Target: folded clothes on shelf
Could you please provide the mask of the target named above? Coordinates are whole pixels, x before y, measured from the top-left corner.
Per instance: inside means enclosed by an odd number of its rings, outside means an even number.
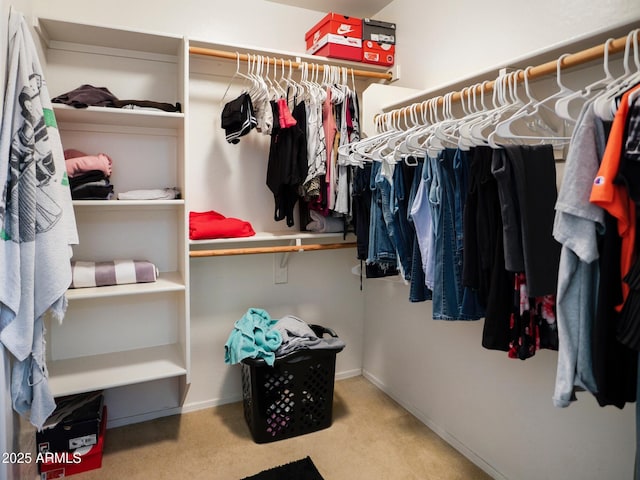
[[[307,224],[306,229],[309,231],[321,233],[334,233],[343,232],[345,229],[345,222],[344,218],[340,217],[325,216],[314,210],[309,210],[311,221]]]
[[[212,210],[203,212],[189,212],[189,237],[191,240],[223,238],[249,237],[255,235],[255,231],[249,222],[239,219],[225,216],[215,211]]]
[[[134,106],[147,108],[151,108],[168,112],[181,112],[181,103],[174,104],[145,100],[120,100],[111,92],[105,87],[96,87],[88,84],[84,84],[70,91],[54,97],[51,101],[72,106],[76,108],[86,108],[90,106],[98,106],[116,108],[128,108]]]
[[[109,179],[112,173],[112,160],[106,153],[99,153],[91,155],[76,149],[71,148],[64,150],[65,162],[66,169],[69,180],[71,192],[71,196],[73,200],[110,200],[113,196],[114,188]]]
[[[173,188],[145,189],[132,190],[118,193],[117,198],[120,200],[171,200],[180,198],[180,193],[179,189],[171,187]]]
[[[127,284],[156,282],[158,275],[158,269],[153,263],[143,260],[115,260],[111,261],[101,261],[97,262],[89,261],[72,261],[72,282],[69,288],[80,288]]]
[[[69,182],[72,200],[108,200],[112,198],[114,188],[109,179],[101,170],[93,170],[70,178]]]
[[[66,169],[68,177],[74,177],[92,171],[98,170],[103,172],[105,176],[109,177],[112,173],[112,160],[106,153],[99,153],[92,155],[73,149],[66,149],[64,152]]]

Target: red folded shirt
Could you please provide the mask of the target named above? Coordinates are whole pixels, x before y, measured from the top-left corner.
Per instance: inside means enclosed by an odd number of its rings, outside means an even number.
[[[217,212],[212,210],[205,212],[189,212],[189,228],[190,232],[189,237],[191,240],[223,238],[248,237],[256,234],[249,222],[234,218],[228,218]]]

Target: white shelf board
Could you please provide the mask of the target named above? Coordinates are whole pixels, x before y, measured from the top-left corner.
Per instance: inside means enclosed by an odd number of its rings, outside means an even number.
[[[318,64],[323,64],[339,66],[373,72],[386,72],[390,67],[360,62],[309,54],[305,52],[297,52],[274,49],[266,49],[259,46],[221,43],[189,38],[189,46],[245,54],[260,55],[271,57],[281,58],[288,60]],[[231,62],[235,65],[236,60],[225,60]],[[215,60],[223,60],[218,58]]]
[[[108,286],[68,289],[66,293],[66,298],[70,301],[84,299],[112,297],[130,295],[153,294],[185,290],[185,285],[182,276],[179,272],[162,272],[158,277],[156,282],[128,284]]]
[[[343,233],[292,232],[282,231],[280,232],[257,232],[254,236],[248,237],[226,238],[198,240],[190,240],[190,246],[194,247],[201,246],[246,243],[275,242],[282,241],[294,241],[298,239],[304,240],[325,239],[343,239]],[[347,240],[353,237],[353,234],[347,234]]]
[[[175,200],[73,200],[73,207],[84,207],[106,209],[128,209],[147,208],[151,209],[155,208],[176,207],[182,206],[185,202],[181,199]]]
[[[76,44],[91,45],[97,47],[131,50],[160,54],[175,55],[182,41],[182,37],[143,31],[127,30],[98,25],[86,24],[46,18],[34,18],[34,28],[46,42],[62,42]]]
[[[160,110],[149,110],[92,106],[85,108],[76,108],[72,106],[60,103],[52,103],[57,123],[77,123],[85,125],[89,124],[94,125],[106,125],[136,127],[176,129],[183,128],[184,120],[184,113],[180,112],[167,112]]]
[[[88,356],[48,362],[47,366],[49,371],[49,385],[54,396],[60,396],[110,388],[137,383],[185,375],[187,371],[182,357],[180,345],[175,344],[128,351]]]

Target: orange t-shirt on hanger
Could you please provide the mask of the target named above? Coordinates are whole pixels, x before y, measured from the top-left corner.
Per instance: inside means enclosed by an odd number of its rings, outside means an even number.
[[[600,167],[594,181],[590,197],[591,203],[598,205],[617,219],[618,233],[621,238],[621,275],[622,279],[627,275],[633,263],[635,252],[636,220],[635,205],[624,185],[615,183],[619,170],[623,147],[625,140],[625,130],[629,107],[628,96],[634,91],[640,89],[640,85],[632,88],[623,95],[612,124],[606,147]],[[629,286],[622,280],[622,288],[623,299],[621,304],[616,306],[616,311],[621,311],[629,293]]]

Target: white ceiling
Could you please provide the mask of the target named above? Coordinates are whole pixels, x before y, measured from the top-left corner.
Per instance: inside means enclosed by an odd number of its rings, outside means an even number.
[[[266,0],[273,2],[301,8],[323,12],[333,12],[348,16],[363,18],[368,17],[372,17],[393,1],[393,0],[296,0]]]

